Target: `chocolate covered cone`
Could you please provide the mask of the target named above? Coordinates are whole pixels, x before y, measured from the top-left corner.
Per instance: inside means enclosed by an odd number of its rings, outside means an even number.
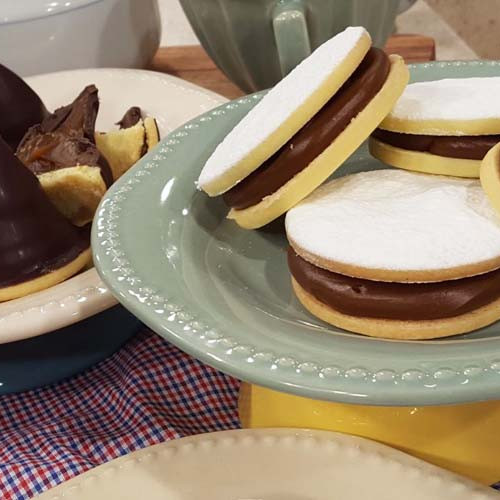
[[[8,300],[49,287],[66,279],[77,272],[88,263],[90,256],[89,228],[81,229],[76,228],[61,215],[48,199],[37,179],[15,156],[5,141],[0,138],[0,301]]]
[[[40,98],[21,78],[4,66],[0,65],[0,134],[13,150],[15,151],[19,143],[29,128],[43,121],[49,114]]]

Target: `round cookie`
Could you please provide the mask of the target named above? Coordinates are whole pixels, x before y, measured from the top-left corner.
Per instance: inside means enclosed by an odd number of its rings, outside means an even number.
[[[390,110],[408,82],[409,74],[403,60],[398,56],[387,56],[381,49],[370,48],[370,37],[364,28],[348,28],[319,48],[270,91],[226,137],[208,160],[199,177],[198,185],[210,195],[223,194],[227,205],[231,208],[228,217],[235,220],[240,226],[248,229],[260,227],[274,220],[306,196],[331,175],[357,148]]]
[[[500,144],[490,150],[482,162],[480,172],[480,182],[491,204],[500,216]]]
[[[351,27],[340,33],[320,46],[268,92],[256,106],[240,121],[217,147],[204,166],[198,180],[198,186],[211,196],[221,195],[256,169],[277,150],[295,133],[310,120],[342,85],[354,71],[363,59],[371,45],[371,40],[367,31],[360,27]]]
[[[380,127],[385,130],[410,134],[420,134],[441,136],[490,135],[500,133],[500,102],[492,97],[496,95],[500,86],[500,77],[469,78],[443,79],[439,80],[411,83],[405,90],[393,109],[382,122]]]
[[[489,149],[500,141],[500,107],[490,97],[500,84],[500,77],[490,78],[464,78],[415,83],[408,85],[393,109],[385,118],[370,139],[370,152],[384,163],[400,168],[427,173],[465,177],[478,177],[480,164]]]
[[[286,228],[290,244],[304,258],[326,269],[348,275],[371,280],[409,282],[430,282],[462,278],[500,268],[500,221],[491,207],[478,181],[420,174],[397,170],[388,169],[359,173],[337,179],[323,186],[287,213]]]
[[[291,208],[319,186],[352,155],[388,112],[403,90],[408,80],[408,72],[403,60],[399,56],[391,55],[390,60],[391,65],[388,77],[380,90],[369,103],[332,143],[303,170],[296,175],[274,193],[253,206],[242,210],[231,210],[227,217],[233,219],[242,227],[250,229],[260,227],[270,222]]]
[[[288,260],[294,290],[301,303],[315,316],[338,327],[372,336],[406,339],[427,339],[463,333],[488,325],[500,318],[500,220],[489,204],[478,181],[425,175],[395,170],[377,170],[340,178],[325,185],[287,213],[286,230],[290,246]]]

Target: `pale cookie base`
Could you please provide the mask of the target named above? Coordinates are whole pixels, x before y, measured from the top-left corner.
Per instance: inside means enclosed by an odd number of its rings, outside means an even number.
[[[155,119],[151,117],[146,117],[143,121],[146,137],[148,152],[152,150],[158,143],[160,139],[159,131],[157,123]]]
[[[227,218],[234,219],[242,228],[253,229],[263,226],[280,216],[299,202],[320,185],[355,151],[378,125],[383,118],[387,114],[403,91],[409,79],[408,70],[402,58],[396,55],[390,55],[391,67],[386,81],[380,90],[368,104],[334,141],[302,171],[296,175],[276,192],[264,199],[258,204],[242,210],[231,210]]]
[[[300,286],[292,276],[292,286],[297,297],[302,304],[311,314],[332,325],[345,330],[373,337],[402,340],[425,340],[467,333],[489,325],[500,320],[500,299],[471,312],[456,317],[432,320],[410,321],[357,317],[344,314],[322,303]]]
[[[112,171],[113,179],[117,180],[141,158],[143,147],[147,140],[145,128],[143,120],[133,126],[126,129],[118,130],[114,130],[107,133],[96,133],[95,136],[96,145],[101,154],[105,157],[109,164]]]
[[[296,253],[305,260],[318,267],[340,274],[353,277],[375,281],[407,283],[415,283],[438,282],[465,278],[489,272],[500,268],[500,257],[468,265],[436,270],[412,270],[372,269],[324,259],[318,257],[303,249],[293,241],[289,234],[287,236],[290,244]]]
[[[370,137],[369,144],[369,148],[370,152],[374,157],[387,164],[398,168],[430,174],[442,175],[471,178],[478,178],[481,160],[459,159],[440,156],[425,152],[415,151],[405,149],[392,146]]]
[[[0,302],[16,299],[51,287],[59,283],[64,281],[77,273],[84,268],[87,264],[91,262],[92,256],[90,248],[83,252],[72,261],[63,267],[51,272],[47,274],[26,282],[4,288],[0,288]]]
[[[95,166],[76,166],[56,170],[44,173],[37,176],[43,189],[51,201],[62,214],[74,224],[78,226],[82,226],[92,221],[96,209],[101,199],[107,190],[106,185],[102,177],[100,168]]]
[[[227,191],[255,170],[282,146],[312,118],[346,81],[360,64],[371,46],[371,40],[367,32],[359,40],[346,57],[318,87],[310,97],[302,102],[298,102],[295,111],[272,133],[256,147],[247,153],[242,160],[235,164],[222,175],[209,182],[200,181],[200,187],[210,196],[217,196]],[[272,108],[268,111],[272,114]]]
[[[483,159],[480,170],[480,178],[481,184],[491,204],[500,215],[500,143],[491,149]]]

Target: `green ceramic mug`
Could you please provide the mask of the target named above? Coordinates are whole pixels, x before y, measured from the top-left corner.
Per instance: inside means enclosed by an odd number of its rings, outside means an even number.
[[[416,0],[180,0],[189,21],[201,43],[222,71],[244,91],[251,92],[271,87],[292,69],[316,47],[349,25],[364,25],[370,33],[376,46],[382,46],[393,30],[395,16]]]

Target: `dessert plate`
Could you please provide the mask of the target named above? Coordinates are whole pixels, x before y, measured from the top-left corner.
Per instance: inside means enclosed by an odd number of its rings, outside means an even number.
[[[392,341],[369,338],[333,328],[308,314],[295,298],[292,292],[285,254],[286,244],[282,221],[257,231],[245,231],[224,217],[228,211],[220,199],[211,199],[196,189],[195,182],[205,161],[219,142],[263,95],[255,94],[223,105],[181,127],[167,137],[157,149],[113,186],[101,204],[92,229],[96,267],[119,301],[156,332],[203,361],[237,377],[264,386],[313,398],[374,405],[421,405],[457,403],[500,397],[500,323],[462,336],[433,341]],[[437,62],[410,66],[413,81],[455,77],[500,75],[500,62]],[[383,166],[362,147],[336,174],[341,175]]]
[[[223,97],[171,76],[154,72],[120,69],[90,69],[67,71],[30,77],[26,80],[41,97],[49,110],[71,102],[86,85],[93,83],[98,87],[101,104],[97,122],[97,130],[105,131],[113,126],[130,106],[136,105],[156,117],[162,137],[191,118],[225,101]],[[109,291],[92,268],[54,287],[22,298],[0,304],[0,344],[22,340],[66,327],[109,308],[117,303]]]
[[[79,476],[37,497],[40,500],[54,500],[68,497],[73,500],[118,498],[125,500],[146,497],[150,500],[286,500],[317,500],[337,498],[348,500],[367,498],[374,500],[394,500],[402,498],[409,500],[483,500],[500,498],[495,491],[381,444],[361,438],[332,432],[291,429],[260,429],[218,432],[180,439],[153,446],[109,462]]]

